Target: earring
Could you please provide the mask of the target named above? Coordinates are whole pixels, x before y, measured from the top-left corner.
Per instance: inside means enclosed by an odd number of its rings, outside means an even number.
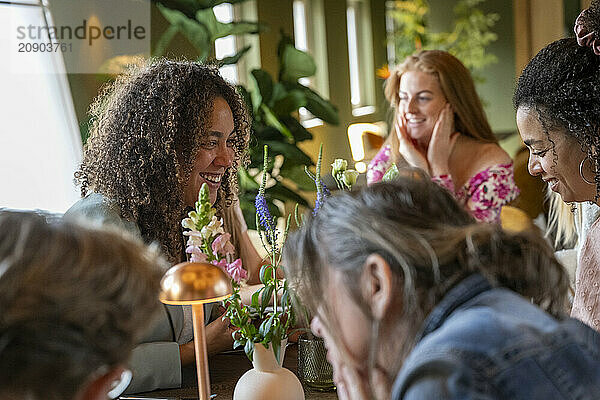
[[[590,185],[595,185],[596,183],[595,181],[591,181],[591,182],[586,179],[583,173],[583,168],[585,161],[589,159],[589,156],[586,156],[581,162],[579,168],[579,172],[581,177],[584,182]],[[596,173],[593,168],[592,170],[594,174]],[[590,162],[591,164],[591,159]]]

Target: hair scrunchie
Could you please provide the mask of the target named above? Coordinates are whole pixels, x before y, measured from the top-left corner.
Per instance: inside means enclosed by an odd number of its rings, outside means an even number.
[[[582,21],[582,18],[587,9],[581,12],[575,21],[574,30],[578,44],[583,47],[589,47],[593,50],[596,55],[600,56],[600,42],[596,36],[594,31],[589,32]]]

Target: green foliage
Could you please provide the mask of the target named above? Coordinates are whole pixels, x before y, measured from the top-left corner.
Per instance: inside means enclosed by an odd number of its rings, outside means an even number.
[[[213,7],[226,1],[216,0],[158,0],[157,7],[171,26],[163,34],[157,43],[153,52],[153,56],[162,56],[173,38],[179,32],[185,36],[194,47],[198,55],[198,60],[203,62],[209,59],[214,47],[214,43],[217,39],[232,35],[254,34],[265,30],[265,26],[255,22],[239,21],[228,23],[221,23],[216,18]],[[234,64],[250,49],[246,47],[233,56],[220,60],[221,65]],[[228,0],[227,3],[239,3],[245,0],[232,1]]]
[[[454,22],[452,32],[432,32],[428,25],[427,17],[429,12],[429,3],[425,0],[400,0],[393,2],[393,8],[391,14],[395,24],[395,30],[393,36],[395,47],[396,63],[400,63],[409,55],[420,49],[438,49],[448,51],[462,61],[472,72],[476,73],[488,65],[497,62],[497,56],[486,52],[486,47],[497,39],[497,35],[491,30],[500,17],[495,13],[485,13],[477,7],[486,0],[459,0],[454,8]]]
[[[290,328],[294,326],[296,318],[287,281],[278,278],[278,270],[282,269],[281,262],[281,255],[289,230],[291,215],[288,216],[286,225],[281,242],[276,241],[280,234],[276,224],[277,218],[261,207],[255,214],[256,225],[260,225],[258,232],[263,246],[268,255],[268,264],[263,265],[260,270],[259,277],[263,286],[252,295],[250,305],[244,305],[239,294],[239,290],[235,290],[233,295],[227,300],[227,310],[225,316],[229,318],[232,325],[239,329],[234,334],[234,347],[243,346],[247,356],[252,362],[255,343],[261,343],[267,347],[271,344],[278,362],[280,359],[281,341],[287,337]],[[259,204],[259,198],[265,197],[272,188],[266,189],[267,178],[269,165],[268,147],[264,145],[262,177],[256,200]],[[272,302],[272,307],[267,306]]]
[[[312,139],[312,134],[298,121],[298,109],[304,107],[313,115],[327,123],[338,125],[339,121],[337,108],[313,90],[299,83],[298,79],[316,74],[316,65],[313,58],[306,52],[296,49],[291,38],[283,34],[277,49],[279,69],[276,79],[265,70],[259,69],[251,71],[251,81],[248,88],[238,87],[248,106],[252,119],[252,132],[249,152],[250,164],[247,169],[239,169],[240,204],[246,221],[250,229],[256,229],[254,200],[258,190],[262,165],[262,150],[264,145],[269,145],[274,158],[266,168],[270,178],[269,189],[265,195],[269,210],[276,217],[283,216],[276,203],[293,202],[308,207],[308,201],[297,191],[314,191],[314,186],[304,173],[304,165],[314,165],[311,158],[298,147],[299,143]],[[238,21],[229,23],[218,23],[212,8],[226,1],[220,0],[153,0],[170,25],[156,44],[153,56],[164,55],[176,33],[182,33],[197,50],[199,61],[210,60],[216,39],[230,35],[255,34],[264,30],[265,26],[255,22]],[[250,49],[248,45],[234,55],[221,60],[220,64],[235,64]],[[246,0],[228,1],[228,3],[240,3]]]
[[[314,61],[310,55],[293,47],[289,37],[283,35],[278,47],[279,69],[277,82],[266,70],[258,69],[251,72],[252,80],[249,91],[242,87],[238,88],[247,102],[253,120],[251,145],[249,150],[250,164],[247,170],[239,171],[240,203],[246,221],[251,229],[256,229],[254,199],[258,191],[258,186],[263,160],[263,147],[267,144],[274,159],[266,165],[266,172],[270,175],[269,189],[265,195],[270,212],[277,217],[283,216],[274,201],[297,203],[307,208],[310,204],[297,191],[314,191],[314,185],[303,172],[305,165],[314,165],[312,158],[298,147],[299,143],[312,139],[312,135],[297,119],[298,108],[304,107],[315,116],[327,123],[338,125],[339,121],[337,108],[313,90],[298,83],[298,78],[312,76],[316,70]]]

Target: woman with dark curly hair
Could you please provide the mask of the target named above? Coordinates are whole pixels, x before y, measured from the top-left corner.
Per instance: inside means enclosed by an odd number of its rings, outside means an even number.
[[[211,201],[224,221],[226,231],[232,235],[232,241],[249,274],[249,282],[257,281],[257,268],[261,260],[248,237],[237,197],[237,169],[243,163],[249,139],[250,122],[243,100],[234,87],[223,79],[215,67],[192,62],[155,60],[133,69],[119,78],[102,92],[91,107],[91,135],[86,145],[82,165],[75,175],[84,197],[67,212],[66,216],[82,215],[102,220],[136,232],[148,242],[158,242],[169,261],[174,264],[186,260],[181,221],[197,199],[202,183],[209,185]],[[191,316],[187,308],[169,306],[153,334],[135,350],[132,360],[134,379],[128,391],[134,392],[181,385],[181,366],[194,361]],[[218,318],[207,326],[208,352],[215,353],[232,345],[229,323]]]
[[[559,194],[565,202],[592,202],[599,205],[600,188],[600,40],[600,2],[595,0],[589,9],[582,11],[575,24],[576,38],[568,38],[555,41],[544,48],[530,61],[519,78],[514,97],[517,123],[521,137],[530,152],[528,167],[530,174],[540,176],[549,186],[551,190]],[[597,220],[590,228],[581,248],[576,275],[575,297],[571,314],[600,331],[600,239],[600,224]]]

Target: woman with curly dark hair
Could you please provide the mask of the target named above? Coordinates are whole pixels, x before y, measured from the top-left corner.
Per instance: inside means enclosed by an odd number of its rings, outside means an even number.
[[[600,43],[600,2],[595,0],[589,9],[582,11],[575,24],[576,38],[561,39],[550,44],[540,51],[529,63],[520,76],[514,97],[514,104],[517,111],[517,124],[522,138],[530,153],[528,168],[531,175],[539,175],[549,186],[551,190],[559,194],[565,202],[592,202],[599,205],[600,191]],[[600,239],[600,224],[597,220],[589,229],[580,251],[580,256],[576,274],[575,296],[571,314],[600,331]]]
[[[209,187],[211,200],[224,222],[226,231],[232,235],[232,241],[249,274],[249,282],[257,281],[257,268],[261,260],[248,237],[237,199],[237,169],[243,163],[249,140],[250,121],[243,100],[234,87],[223,79],[215,67],[192,62],[156,60],[134,68],[120,77],[102,92],[91,107],[91,134],[85,148],[82,164],[74,176],[80,185],[83,198],[68,211],[66,216],[82,215],[120,226],[137,233],[148,242],[158,242],[169,261],[174,264],[186,260],[181,221],[197,199],[200,187],[205,182]],[[155,388],[179,386],[181,381],[181,366],[194,361],[191,316],[187,308],[169,306],[152,335],[134,351],[132,362],[134,377],[129,392],[151,390]],[[232,345],[229,323],[218,318],[207,326],[208,353],[216,353]]]

